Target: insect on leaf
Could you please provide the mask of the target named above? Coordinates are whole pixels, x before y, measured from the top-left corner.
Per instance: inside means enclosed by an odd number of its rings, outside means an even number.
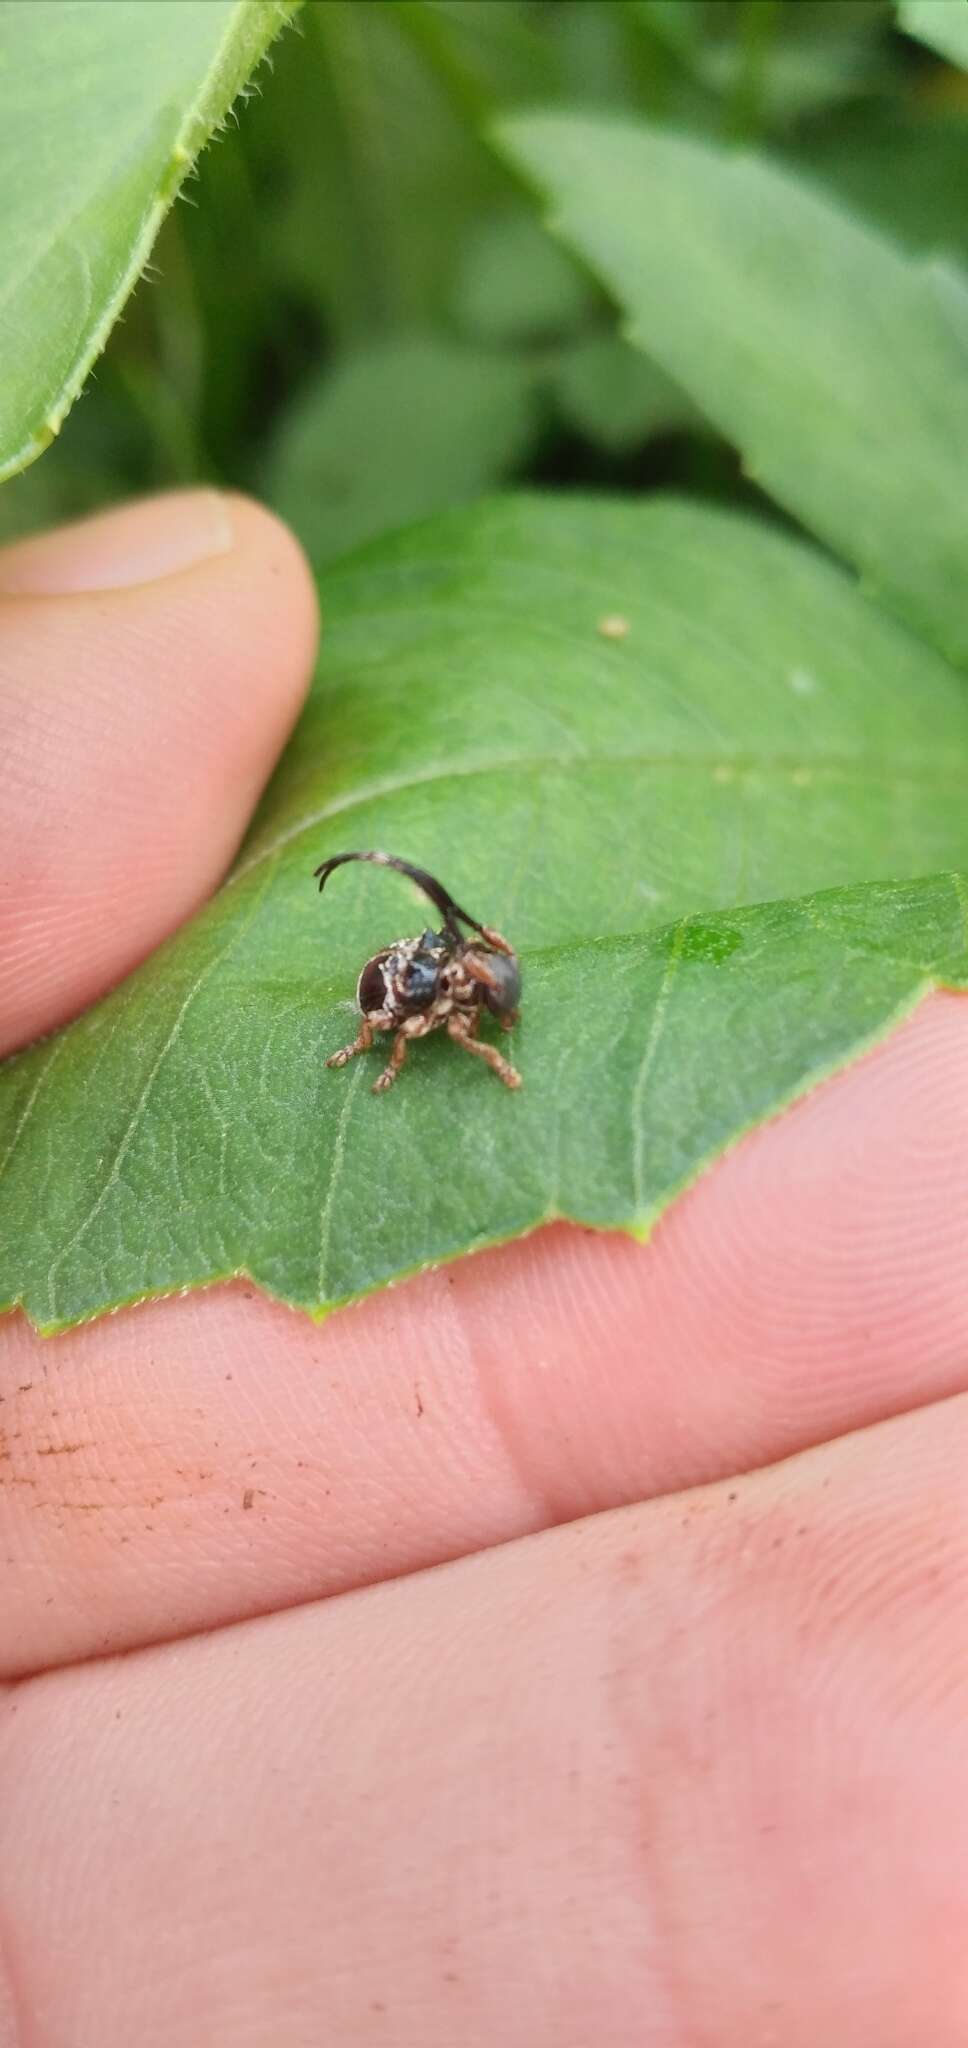
[[[968,986],[965,909],[968,866],[968,700],[962,676],[861,596],[849,578],[810,548],[748,519],[682,503],[520,497],[455,512],[361,551],[327,573],[325,643],[314,693],[231,877],[205,913],[71,1028],[9,1062],[0,1076],[0,1296],[50,1331],[115,1305],[244,1271],[284,1300],[316,1312],[405,1273],[562,1216],[644,1232],[676,1192],[737,1135],[870,1043],[936,982]],[[312,870],[343,849],[377,845],[431,870],[473,918],[499,927],[523,958],[521,1025],[500,1042],[524,1077],[516,1095],[441,1035],[414,1045],[397,1086],[375,1098],[376,1052],[335,1073],[324,1060],[353,1035],[355,978],[370,954],[427,924],[427,904],[384,868],[348,866],[320,898]]]

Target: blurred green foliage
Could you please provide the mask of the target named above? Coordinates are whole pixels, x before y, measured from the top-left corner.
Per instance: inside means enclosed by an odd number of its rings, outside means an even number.
[[[258,492],[291,518],[317,561],[406,520],[509,480],[639,488],[659,484],[748,497],[735,457],[659,370],[625,345],[611,301],[539,228],[535,202],[488,145],[491,117],[526,105],[633,111],[712,137],[767,146],[912,248],[968,254],[968,82],[897,30],[888,0],[308,0],[226,132],[212,144],[160,234],[151,265],[54,449],[0,491],[0,537],[8,537],[132,493],[207,478]]]

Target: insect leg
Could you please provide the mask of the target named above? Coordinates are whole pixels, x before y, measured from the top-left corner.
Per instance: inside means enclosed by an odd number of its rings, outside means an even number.
[[[491,1045],[476,1038],[478,1013],[455,1012],[448,1018],[447,1029],[450,1037],[470,1053],[483,1058],[492,1070],[508,1088],[515,1089],[521,1085],[521,1076],[513,1066]]]
[[[481,933],[487,943],[499,952],[513,957],[513,949],[503,936],[494,929],[486,926],[480,927]]]
[[[327,1067],[336,1068],[344,1066],[357,1054],[369,1050],[373,1044],[374,1028],[365,1017],[361,1022],[358,1036],[352,1043],[337,1051],[326,1059]]]
[[[395,1020],[386,1012],[371,1011],[369,1016],[363,1018],[357,1038],[349,1045],[339,1050],[326,1060],[327,1067],[342,1067],[358,1053],[368,1051],[372,1046],[375,1032],[391,1029]]]
[[[412,1016],[406,1019],[396,1033],[389,1061],[373,1086],[373,1092],[383,1092],[390,1087],[400,1071],[406,1058],[408,1040],[425,1035],[434,1028],[434,1021],[430,1014]]]

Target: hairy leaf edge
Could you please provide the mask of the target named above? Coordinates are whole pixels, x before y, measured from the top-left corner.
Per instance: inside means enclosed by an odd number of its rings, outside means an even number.
[[[105,346],[122,309],[141,278],[162,222],[207,143],[227,119],[228,113],[254,71],[267,56],[270,43],[293,18],[303,0],[238,0],[193,106],[189,108],[176,135],[165,171],[145,212],[130,253],[102,317],[86,339],[82,334],[73,365],[41,422],[7,461],[0,464],[0,484],[10,480],[35,462],[55,440]],[[234,40],[240,44],[237,52],[229,49]]]

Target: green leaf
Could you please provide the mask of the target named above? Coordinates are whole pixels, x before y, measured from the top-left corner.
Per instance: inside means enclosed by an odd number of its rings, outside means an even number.
[[[916,252],[952,256],[968,267],[968,112],[961,108],[888,106],[823,123],[799,140],[791,158],[794,166],[817,179],[833,195]]]
[[[457,346],[432,336],[410,336],[358,351],[319,382],[288,414],[266,476],[268,498],[291,523],[316,561],[325,560],[392,528],[477,495],[507,475],[529,450],[537,428],[534,374],[517,359]]]
[[[796,0],[796,6],[774,4],[774,0],[741,0],[739,5],[682,6],[679,0],[621,0],[633,25],[666,50],[683,74],[689,74],[707,97],[689,109],[679,92],[663,112],[678,119],[696,115],[706,127],[718,126],[713,95],[731,107],[733,122],[741,127],[780,126],[829,109],[851,97],[887,89],[892,81],[892,56],[881,37],[889,12],[878,0],[818,0]]]
[[[740,114],[744,108],[744,72],[750,73],[754,87],[753,110],[764,124],[781,125],[833,108],[836,104],[890,82],[889,66],[869,48],[869,26],[861,19],[852,38],[832,35],[826,19],[815,35],[794,35],[772,43],[767,37],[760,65],[755,66],[756,44],[744,51],[742,40],[704,45],[698,74],[709,87],[731,98]],[[746,9],[747,20],[758,21],[758,11]],[[779,9],[774,20],[780,27]]]
[[[631,505],[578,498],[504,500],[449,515],[366,550],[329,572],[323,592],[327,626],[318,683],[231,880],[203,915],[71,1029],[8,1063],[0,1078],[0,1302],[22,1302],[40,1327],[54,1329],[117,1304],[243,1272],[283,1299],[317,1311],[411,1270],[563,1215],[644,1232],[666,1202],[738,1134],[869,1043],[936,981],[968,982],[963,883],[917,875],[968,864],[968,699],[962,677],[863,599],[846,576],[807,547],[746,519],[662,499]],[[525,1006],[510,1046],[525,1083],[515,1096],[441,1037],[415,1047],[395,1090],[372,1097],[373,1057],[336,1073],[323,1060],[352,1034],[354,981],[366,956],[428,915],[397,877],[368,867],[340,870],[320,900],[311,871],[330,852],[382,844],[437,871],[474,914],[505,929],[524,957]],[[607,617],[625,620],[622,638],[601,630]]]
[[[574,0],[574,4],[545,10],[547,31],[553,38],[564,75],[558,102],[589,107],[635,110],[641,103],[651,106],[659,93],[664,95],[668,65],[664,49],[653,47],[647,38],[637,36],[633,18],[635,0]],[[526,103],[534,105],[533,94]]]
[[[956,65],[968,70],[968,0],[898,0],[898,25],[909,35],[919,40]]]
[[[147,463],[146,437],[120,396],[117,381],[106,365],[67,422],[63,433],[42,462],[35,463],[6,482],[0,492],[0,545],[30,532],[89,514],[114,502],[121,490],[135,490],[142,484]]]
[[[613,455],[627,453],[656,433],[700,425],[699,416],[688,397],[651,361],[616,335],[591,336],[562,351],[553,373],[554,394],[564,418],[581,433]]]
[[[445,304],[462,235],[477,209],[493,205],[510,182],[464,113],[455,107],[423,51],[404,32],[401,16],[377,0],[311,0],[299,20],[305,39],[288,38],[280,50],[274,87],[251,112],[242,137],[257,186],[265,195],[258,217],[275,263],[321,313],[339,343],[431,322]]]
[[[284,0],[163,0],[111,0],[109,7],[84,0],[6,0],[0,57],[0,333],[4,374],[0,386],[0,481],[21,469],[43,451],[57,432],[149,255],[159,225],[194,160],[292,7]]]
[[[505,116],[497,128],[508,154],[548,197],[554,231],[591,266],[625,309],[628,337],[648,351],[740,448],[750,475],[861,571],[866,587],[884,597],[955,660],[968,660],[968,535],[963,508],[968,460],[968,348],[950,284],[784,171],[759,158],[643,126],[570,115]]]
[[[474,120],[496,102],[556,93],[561,83],[553,45],[539,31],[539,19],[525,0],[381,0],[435,72],[457,108]]]
[[[568,255],[545,235],[531,213],[521,210],[486,217],[466,237],[459,257],[452,297],[453,316],[463,332],[490,345],[534,343],[571,331],[587,321],[596,304],[597,292]]]

